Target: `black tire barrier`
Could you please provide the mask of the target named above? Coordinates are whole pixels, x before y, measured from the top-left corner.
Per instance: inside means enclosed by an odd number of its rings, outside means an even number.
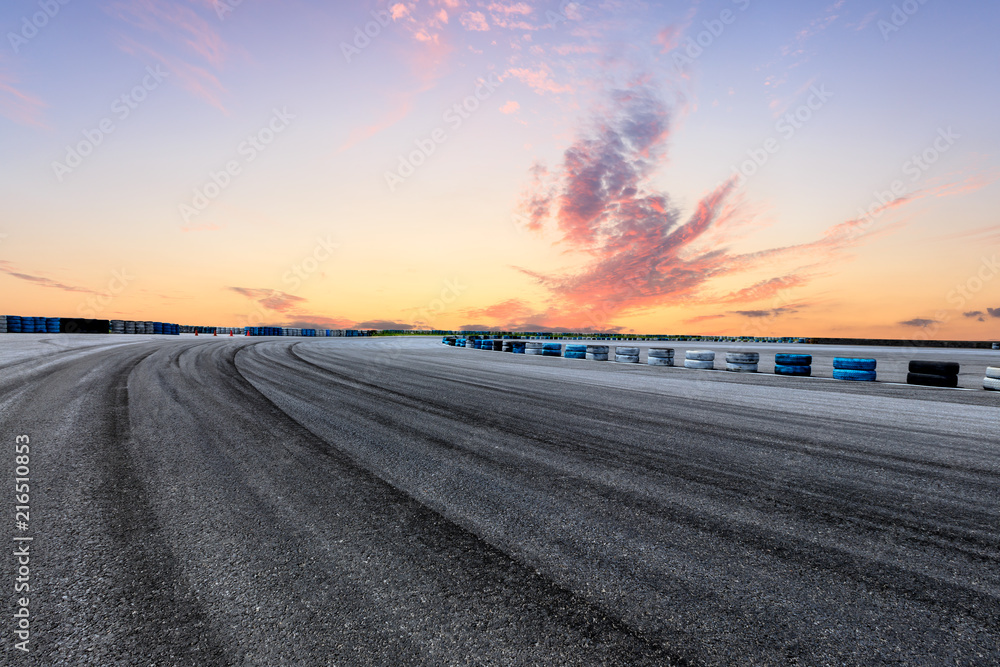
[[[787,365],[775,364],[774,373],[779,375],[792,376],[807,377],[811,376],[811,365]]]
[[[1000,350],[1000,343],[994,342],[992,345],[992,350]]]
[[[810,367],[812,362],[812,355],[802,354],[778,353],[775,356],[775,364],[783,366],[797,366]]]
[[[110,320],[105,320],[74,318],[60,318],[60,333],[106,334],[110,333]]]
[[[839,368],[833,369],[833,378],[839,380],[853,381],[872,382],[876,381],[876,371],[872,370],[849,369]]]
[[[494,351],[502,352],[503,350],[503,345],[504,341],[502,340],[496,340],[492,341]]]
[[[906,380],[906,384],[936,387],[943,387],[956,388],[958,385],[958,379],[957,375],[943,375],[923,373],[908,372]]]
[[[955,362],[921,361],[916,360],[908,362],[908,373],[944,376],[957,376],[960,371],[960,364]]]
[[[875,359],[865,358],[856,358],[834,357],[833,362],[833,368],[837,370],[876,371],[877,362]]]
[[[501,352],[513,353],[513,341],[505,340],[502,343],[502,347]]]

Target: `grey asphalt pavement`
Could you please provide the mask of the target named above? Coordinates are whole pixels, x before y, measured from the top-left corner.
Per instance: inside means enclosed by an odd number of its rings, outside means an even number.
[[[31,437],[31,653],[12,651],[15,595],[6,583],[3,664],[72,665],[534,665],[538,664],[989,665],[1000,663],[1000,401],[998,393],[780,377],[523,356],[446,347],[432,338],[336,339],[0,335],[0,431],[11,477],[15,435]],[[952,359],[963,363],[962,386],[979,388],[985,365],[1000,365],[1000,354],[983,351],[828,350],[760,345],[763,372],[775,351],[812,352],[819,376],[834,354],[878,357],[880,378],[894,381],[908,358]],[[13,538],[14,493],[2,498]],[[17,562],[8,556],[0,569],[12,583]],[[735,346],[672,343],[677,350]]]

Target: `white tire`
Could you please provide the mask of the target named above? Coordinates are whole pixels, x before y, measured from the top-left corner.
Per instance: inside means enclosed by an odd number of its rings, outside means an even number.
[[[672,367],[674,363],[673,358],[666,358],[649,356],[647,359],[647,364],[654,366],[665,366]]]
[[[638,357],[639,353],[639,348],[635,347],[616,347],[616,356],[634,356]]]
[[[543,356],[543,350],[540,348],[526,348],[525,353],[527,355]]]
[[[637,364],[639,361],[639,355],[631,355],[615,354],[615,361],[618,363],[624,363]]]
[[[686,359],[684,363],[685,368],[694,369],[714,369],[714,360],[708,360]]]
[[[608,353],[596,353],[586,352],[586,360],[597,361],[608,361],[609,357]]]
[[[758,372],[758,364],[754,363],[739,363],[727,362],[726,371],[739,372],[754,373]]]
[[[727,363],[740,364],[755,364],[759,363],[759,353],[755,352],[727,352],[726,357]]]
[[[699,361],[710,361],[714,362],[715,358],[715,352],[708,350],[687,350],[685,356],[686,360]]]
[[[672,359],[675,355],[675,351],[671,348],[651,348],[648,352],[648,358],[659,358]]]
[[[541,342],[530,341],[525,344],[526,350],[531,349],[535,349],[542,350],[544,344]]]
[[[989,390],[996,391],[1000,391],[1000,379],[986,377],[983,381],[984,389]]]
[[[588,345],[586,350],[587,354],[594,354],[605,355],[605,358],[610,352],[610,347],[603,345]]]
[[[1000,368],[996,367],[988,367],[986,370],[985,377],[992,379],[1000,379]]]

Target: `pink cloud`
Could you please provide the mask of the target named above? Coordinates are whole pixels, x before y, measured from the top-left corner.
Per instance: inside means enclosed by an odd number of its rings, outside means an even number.
[[[489,26],[486,21],[485,16],[480,12],[465,12],[460,17],[460,22],[465,29],[471,31],[489,31]]]
[[[21,90],[18,86],[18,80],[14,75],[0,71],[0,115],[22,125],[38,127],[46,127],[43,118],[43,111],[47,106],[42,100]]]
[[[512,114],[516,112],[520,109],[519,103],[515,101],[507,101],[501,108],[500,106],[500,111],[505,114]]]
[[[504,77],[511,76],[523,82],[540,94],[545,92],[554,93],[572,92],[572,87],[568,85],[554,83],[551,78],[551,73],[546,69],[533,70],[525,68],[514,68],[506,70]]]

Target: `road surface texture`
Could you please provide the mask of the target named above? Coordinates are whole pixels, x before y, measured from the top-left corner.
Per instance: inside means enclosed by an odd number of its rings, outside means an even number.
[[[450,348],[428,338],[363,340],[202,337],[0,335],[0,420],[6,475],[13,476],[15,435],[31,438],[31,652],[13,651],[14,586],[6,583],[3,665],[525,665],[548,664],[655,665],[996,665],[1000,659],[1000,397],[996,393],[770,376],[774,351],[814,352],[816,373],[828,375],[832,354],[880,357],[880,378],[901,381],[906,351],[762,346],[761,375],[589,362]],[[976,387],[987,364],[1000,365],[1000,353],[940,349],[908,356],[962,361],[962,386]],[[13,538],[14,492],[8,483],[3,499]],[[16,558],[6,556],[2,571],[14,582]],[[707,345],[674,343],[678,353]]]

